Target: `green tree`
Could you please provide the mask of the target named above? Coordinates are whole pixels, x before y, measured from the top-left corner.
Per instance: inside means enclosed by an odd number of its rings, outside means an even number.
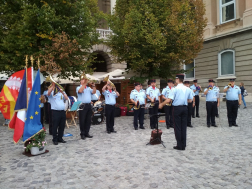
[[[134,71],[139,78],[146,76],[149,78],[158,76],[162,78],[166,78],[174,76],[174,74],[182,71],[181,68],[182,64],[188,64],[196,57],[198,52],[201,50],[203,42],[203,30],[206,24],[206,19],[203,17],[205,10],[202,0],[117,0],[117,2],[114,13],[109,18],[110,27],[114,34],[110,36],[110,40],[108,44],[112,49],[111,53],[117,56],[119,62],[124,61],[128,63],[129,69]],[[137,80],[137,76],[133,79]]]
[[[71,75],[75,76],[87,68],[86,61],[89,55],[89,50],[94,44],[98,42],[98,35],[96,31],[99,21],[102,17],[102,13],[98,10],[97,1],[95,0],[37,0],[0,0],[1,3],[0,8],[0,71],[16,71],[22,69],[24,66],[25,55],[44,56],[49,50],[52,45],[60,41],[54,40],[57,36],[65,32],[69,40],[75,44],[78,49],[73,52],[69,48],[69,54],[64,48],[65,57],[59,61],[61,53],[54,53],[54,59],[56,63],[62,70],[62,75],[67,76]],[[81,57],[83,59],[73,66],[69,66],[69,60],[72,61],[76,60],[76,56]],[[42,58],[41,64],[44,65],[45,63]],[[63,50],[59,48],[56,50]]]

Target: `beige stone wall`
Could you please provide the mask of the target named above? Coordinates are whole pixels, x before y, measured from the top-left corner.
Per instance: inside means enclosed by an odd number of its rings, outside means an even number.
[[[249,31],[224,37],[209,41],[207,41],[204,43],[202,51],[200,52],[195,60],[195,77],[199,80],[199,84],[205,88],[208,84],[208,79],[212,78],[216,81],[222,92],[223,92],[223,87],[229,83],[229,79],[227,77],[226,79],[218,78],[218,53],[225,49],[231,49],[235,50],[235,68],[236,84],[238,85],[242,82],[244,82],[246,90],[250,93],[252,93],[252,29]]]
[[[208,20],[207,25],[204,32],[204,37],[206,40],[209,39],[230,33],[231,32],[235,32],[243,29],[252,26],[252,0],[236,0],[235,3],[235,10],[236,16],[235,20],[227,22],[228,23],[221,24],[220,19],[220,0],[203,0],[204,4],[205,4],[206,12],[205,16]]]

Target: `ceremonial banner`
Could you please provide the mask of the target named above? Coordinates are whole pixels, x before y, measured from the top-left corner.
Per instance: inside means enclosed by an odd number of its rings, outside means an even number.
[[[16,72],[13,74],[11,76],[5,83],[5,84],[0,94],[0,109],[5,119],[11,119],[14,113],[14,110],[19,91],[21,86],[22,80],[25,70],[21,70],[21,71]],[[28,80],[28,91],[30,94],[32,87],[32,68],[28,68],[27,74]]]
[[[28,107],[27,111],[26,118],[23,135],[23,142],[24,142],[36,134],[40,131],[42,131],[42,125],[40,120],[41,114],[40,116],[41,111],[40,106],[40,83],[40,71],[38,70],[32,89],[30,96]]]
[[[12,129],[14,129],[14,132],[13,139],[15,143],[18,143],[23,134],[25,120],[26,116],[27,102],[26,81],[26,72],[25,70],[24,74],[19,92],[15,107],[15,111],[14,115],[11,120],[9,124],[9,128]]]

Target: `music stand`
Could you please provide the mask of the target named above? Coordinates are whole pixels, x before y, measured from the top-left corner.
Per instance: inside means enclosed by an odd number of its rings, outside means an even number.
[[[153,140],[147,143],[146,145],[150,145],[151,144],[155,141],[156,141],[160,142],[163,146],[164,147],[166,148],[164,144],[163,145],[163,141],[158,138],[159,129],[158,128],[158,119],[160,116],[164,116],[166,114],[164,113],[159,113],[155,114],[149,116],[151,117],[153,117],[151,116],[156,117],[156,123],[157,137]]]
[[[67,119],[66,120],[66,124],[68,128],[71,126],[75,126],[77,129],[77,125],[75,121],[75,115],[76,115],[80,105],[82,102],[80,101],[76,101],[78,102],[74,102],[74,103],[71,108],[72,109],[68,109],[66,112],[66,114],[69,112],[71,116],[71,119],[69,123]]]

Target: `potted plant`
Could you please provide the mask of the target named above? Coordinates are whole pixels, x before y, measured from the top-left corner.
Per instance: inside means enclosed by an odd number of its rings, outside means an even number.
[[[43,126],[43,130],[36,134],[32,137],[29,139],[28,139],[26,147],[24,147],[27,152],[30,151],[32,155],[37,155],[43,153],[44,153],[46,148],[44,147],[48,144],[47,143],[45,140],[46,132],[46,130]]]

